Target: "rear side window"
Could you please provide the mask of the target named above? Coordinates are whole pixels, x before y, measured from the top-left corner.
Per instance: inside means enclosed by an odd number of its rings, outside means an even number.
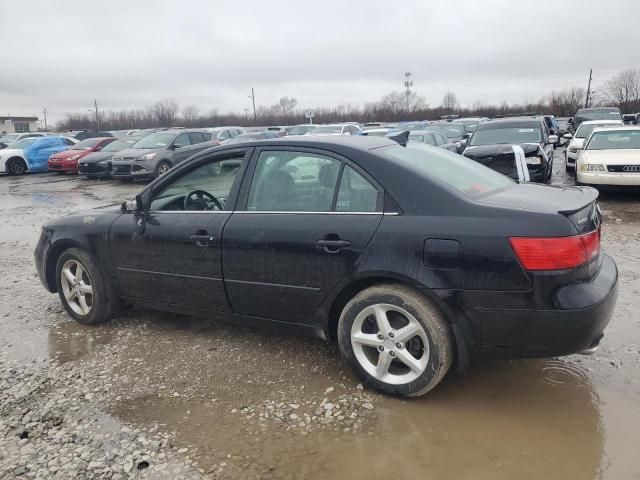
[[[514,181],[507,177],[483,165],[465,157],[447,151],[443,149],[435,149],[423,144],[410,142],[404,147],[397,145],[380,148],[378,152],[385,154],[395,161],[408,165],[424,176],[432,178],[437,181],[448,185],[472,198],[514,185]]]
[[[343,212],[375,212],[377,208],[378,191],[372,184],[361,175],[349,166],[345,166],[343,172],[338,193],[335,210]]]
[[[283,151],[267,151],[261,153],[257,163],[248,198],[247,211],[293,211],[324,212],[331,211],[334,193],[341,164],[338,160],[321,155],[305,152]]]
[[[198,144],[203,142],[206,141],[205,136],[203,133],[199,132],[192,132],[188,133],[191,144]]]

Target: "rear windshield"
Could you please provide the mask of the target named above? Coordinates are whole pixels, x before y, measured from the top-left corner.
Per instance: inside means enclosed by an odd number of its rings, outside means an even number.
[[[541,128],[537,126],[532,126],[497,128],[490,128],[476,129],[468,145],[475,146],[501,144],[539,143],[542,138]]]
[[[405,147],[397,145],[381,148],[379,152],[388,155],[401,162],[409,165],[420,173],[452,187],[472,198],[514,185],[515,181],[483,165],[465,157],[452,153],[440,148],[418,143],[409,142]]]
[[[97,145],[102,141],[102,139],[96,138],[90,138],[92,139],[87,139],[80,142],[71,147],[71,150],[89,150],[93,148]]]
[[[289,132],[289,135],[303,135],[310,131],[314,130],[316,126],[296,126],[292,128]]]
[[[640,149],[640,130],[626,131],[613,131],[599,132],[595,132],[591,137],[587,146],[586,150],[630,149]]]
[[[342,126],[338,125],[339,126],[320,126],[316,128],[313,132],[315,134],[324,134],[341,133],[342,129]]]

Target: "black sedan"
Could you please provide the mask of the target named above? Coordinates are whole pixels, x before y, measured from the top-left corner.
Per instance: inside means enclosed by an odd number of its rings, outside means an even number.
[[[388,393],[410,396],[425,394],[439,383],[455,360],[459,369],[481,357],[517,358],[554,356],[596,350],[614,308],[617,289],[617,265],[600,249],[600,213],[595,189],[518,183],[462,156],[412,141],[403,146],[382,137],[292,137],[216,147],[198,154],[148,185],[133,201],[58,218],[45,224],[35,253],[37,271],[47,291],[58,293],[66,311],[81,324],[104,322],[130,304],[196,315],[219,315],[232,321],[289,328],[338,341],[341,353],[367,385]]]
[[[112,173],[112,159],[115,152],[130,148],[143,137],[127,136],[112,142],[104,147],[101,151],[94,152],[82,158],[78,163],[78,174],[84,175],[88,178],[110,178]]]

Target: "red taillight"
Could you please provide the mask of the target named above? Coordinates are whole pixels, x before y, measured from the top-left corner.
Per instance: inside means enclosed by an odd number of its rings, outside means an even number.
[[[511,237],[509,241],[515,253],[525,270],[534,271],[540,271],[557,270],[574,268],[590,261],[598,256],[600,252],[600,230],[581,235],[564,237],[543,237],[539,238],[527,237]]]

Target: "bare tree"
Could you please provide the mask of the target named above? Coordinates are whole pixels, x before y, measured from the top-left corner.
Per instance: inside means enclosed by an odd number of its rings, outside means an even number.
[[[635,112],[640,110],[640,70],[636,69],[630,69],[621,72],[610,78],[602,87],[599,95],[601,99],[618,107],[624,112]]]
[[[392,112],[413,112],[425,108],[426,106],[424,97],[420,96],[417,92],[411,91],[408,93],[395,91],[384,95],[379,104],[382,108],[387,109]]]
[[[198,121],[200,117],[199,108],[195,105],[186,105],[182,110],[182,118],[184,119],[185,123],[191,126],[195,125]]]
[[[294,98],[290,98],[285,96],[279,99],[279,104],[282,111],[282,116],[286,116],[292,112],[290,111],[293,111],[297,105],[297,100]]]
[[[159,125],[164,127],[168,127],[174,124],[176,119],[179,108],[178,104],[172,100],[163,100],[155,103],[151,108],[151,110],[157,121]]]
[[[442,107],[446,112],[450,114],[457,110],[459,106],[458,102],[457,97],[454,92],[450,91],[445,93],[442,102]]]

